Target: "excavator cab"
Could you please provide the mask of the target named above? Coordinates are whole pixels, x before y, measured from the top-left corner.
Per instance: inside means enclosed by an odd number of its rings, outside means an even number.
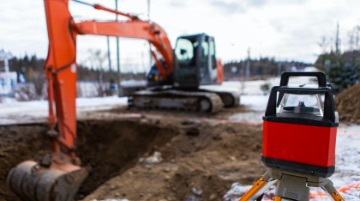
[[[216,66],[215,43],[214,38],[204,33],[200,34],[182,36],[178,37],[175,48],[174,53],[174,83],[174,87],[179,88],[197,88],[201,85],[212,84],[216,84]]]
[[[163,80],[156,64],[152,66],[147,76],[148,86],[157,86],[172,85],[177,88],[186,89],[197,89],[200,85],[215,84],[217,76],[217,70],[214,38],[204,33],[200,34],[181,36],[177,38],[176,46],[174,52],[174,74],[169,76],[167,80]],[[161,62],[165,69],[169,69],[168,68],[163,60]]]

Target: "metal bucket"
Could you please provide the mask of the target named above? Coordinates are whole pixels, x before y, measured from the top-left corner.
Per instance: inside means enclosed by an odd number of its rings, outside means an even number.
[[[13,192],[24,201],[73,201],[79,187],[88,174],[88,170],[72,164],[66,164],[54,166],[47,168],[40,166],[34,161],[24,161],[11,170],[7,178],[7,183]]]

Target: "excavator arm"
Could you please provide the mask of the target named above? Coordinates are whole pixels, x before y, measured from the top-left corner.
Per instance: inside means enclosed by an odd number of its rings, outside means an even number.
[[[93,5],[94,8],[114,13],[129,18],[129,21],[111,21],[107,22],[89,21],[85,21],[77,23],[73,20],[68,8],[69,0],[44,0],[48,35],[49,41],[48,55],[44,67],[48,83],[49,119],[48,117],[49,130],[48,134],[52,141],[52,149],[50,153],[40,154],[35,161],[26,161],[13,168],[9,174],[7,180],[9,186],[18,196],[24,200],[35,201],[72,201],[79,187],[88,174],[88,170],[80,167],[81,163],[75,153],[76,127],[76,74],[77,70],[76,55],[76,39],[78,35],[98,35],[122,37],[143,39],[149,41],[162,56],[167,66],[163,66],[156,56],[155,52],[151,52],[154,59],[164,81],[172,75],[173,57],[173,50],[166,34],[162,28],[154,23],[143,21],[132,15],[109,9],[99,5]]]
[[[48,83],[49,120],[49,125],[55,136],[55,127],[57,124],[58,130],[57,141],[62,145],[69,150],[73,147],[76,136],[76,115],[75,111],[76,87],[76,72],[77,68],[76,59],[76,33],[73,28],[74,22],[68,10],[68,1],[44,0],[45,6],[46,18],[49,42],[48,55],[44,66]],[[57,151],[53,147],[53,151]]]

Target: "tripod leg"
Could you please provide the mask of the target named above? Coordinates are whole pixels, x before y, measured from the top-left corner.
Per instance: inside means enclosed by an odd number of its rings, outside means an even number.
[[[276,180],[270,177],[270,175],[266,172],[248,191],[237,201],[242,201],[257,200],[261,197],[268,188],[278,180]]]
[[[340,194],[335,188],[333,185],[333,183],[329,180],[327,180],[326,186],[325,184],[322,188],[332,197],[334,201],[344,201],[344,199]]]
[[[274,196],[274,201],[281,201],[283,199],[279,196]]]

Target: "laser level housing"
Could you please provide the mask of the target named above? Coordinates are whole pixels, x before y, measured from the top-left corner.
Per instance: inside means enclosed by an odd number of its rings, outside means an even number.
[[[270,168],[274,168],[311,175],[322,177],[329,177],[334,173],[335,165],[335,152],[336,136],[338,123],[336,119],[332,89],[326,82],[325,74],[321,72],[284,72],[281,76],[280,86],[273,87],[270,94],[265,114],[263,118],[263,139],[262,160],[265,165]],[[304,85],[293,87],[288,86],[290,77],[316,77],[319,85],[315,87],[308,87]]]

